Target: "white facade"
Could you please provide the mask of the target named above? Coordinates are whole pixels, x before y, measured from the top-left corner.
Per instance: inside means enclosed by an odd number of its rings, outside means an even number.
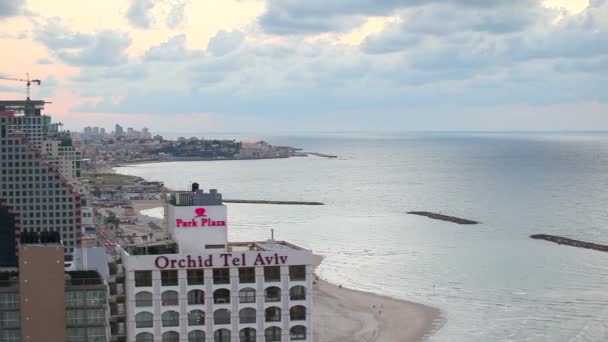
[[[169,205],[167,212],[167,219],[168,231],[170,235],[178,244],[180,252],[197,252],[215,246],[223,246],[224,249],[227,244],[227,210],[225,205],[191,206],[177,206]]]
[[[227,237],[226,207],[220,204],[215,205],[181,206],[169,205],[167,211],[168,231],[176,243],[179,254],[142,254],[140,249],[131,255],[124,251],[123,257],[127,310],[126,321],[128,342],[151,341],[225,342],[280,341],[312,341],[312,285],[313,281],[312,252],[286,242],[273,241],[228,243]]]

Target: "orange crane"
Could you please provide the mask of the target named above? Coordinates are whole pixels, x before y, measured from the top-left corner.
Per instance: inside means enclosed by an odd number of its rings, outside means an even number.
[[[26,89],[27,99],[29,102],[30,98],[30,88],[32,83],[35,83],[39,85],[41,84],[41,80],[39,79],[30,79],[29,73],[27,73],[27,79],[12,78],[4,77],[0,76],[1,81],[2,80],[8,80],[15,81],[26,82]]]

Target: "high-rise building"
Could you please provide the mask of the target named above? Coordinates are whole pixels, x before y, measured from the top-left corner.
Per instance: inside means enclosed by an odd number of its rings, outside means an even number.
[[[124,132],[123,127],[118,124],[116,124],[115,127],[115,136],[117,137],[124,136]]]
[[[5,205],[0,198],[0,267],[16,267],[18,262],[17,257],[17,242],[20,232],[20,220],[18,216],[11,207]]]
[[[51,117],[41,115],[44,101],[0,101],[0,198],[3,205],[8,207],[20,217],[20,231],[25,232],[59,232],[64,242],[66,255],[70,255],[78,244],[81,230],[81,196],[77,189],[77,185],[69,181],[72,176],[63,174],[62,160],[47,155],[40,149],[49,138],[47,128]]]
[[[124,267],[127,311],[126,317],[127,341],[293,341],[312,341],[312,252],[287,242],[274,240],[243,242],[229,242],[227,238],[227,209],[222,203],[222,196],[215,189],[205,194],[196,183],[190,191],[172,193],[168,196],[166,210],[169,239],[130,247],[121,255]]]

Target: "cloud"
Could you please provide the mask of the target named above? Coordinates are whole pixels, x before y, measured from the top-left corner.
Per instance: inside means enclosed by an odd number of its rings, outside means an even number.
[[[130,2],[126,14],[127,20],[132,27],[143,29],[148,29],[154,26],[157,20],[157,18],[163,11],[167,13],[165,19],[165,23],[170,29],[175,29],[183,25],[185,20],[185,9],[190,0],[129,0]]]
[[[582,13],[563,17],[559,23],[553,23],[554,12],[537,6],[518,11],[503,3],[500,8],[488,9],[471,0],[466,6],[443,3],[394,10],[401,20],[385,26],[384,30],[367,38],[361,46],[341,44],[333,37],[305,41],[299,37],[271,37],[240,31],[220,31],[210,40],[207,50],[187,49],[185,35],[176,35],[149,49],[139,58],[133,58],[121,65],[83,69],[73,86],[84,95],[98,95],[102,101],[81,107],[81,111],[168,115],[179,113],[213,112],[225,117],[253,117],[271,121],[303,122],[307,120],[322,120],[330,114],[358,113],[358,121],[373,115],[374,121],[387,122],[397,119],[399,113],[443,111],[446,121],[452,115],[451,108],[480,107],[492,112],[494,108],[520,106],[555,106],[594,102],[608,105],[608,93],[602,90],[607,81],[608,42],[602,33],[606,31],[606,1],[596,2]],[[111,101],[118,95],[124,96],[121,102]],[[117,78],[130,72],[135,76]],[[451,21],[441,20],[450,14]]]
[[[118,65],[126,62],[128,58],[125,51],[131,44],[131,38],[127,33],[108,30],[104,30],[98,31],[92,34],[73,31],[62,24],[60,19],[56,18],[52,18],[44,25],[34,30],[34,39],[48,48],[53,54],[57,58],[64,63],[77,66],[90,65],[96,65],[100,66],[109,65]]]
[[[74,48],[80,48],[92,43],[93,38],[91,35],[73,31],[62,24],[61,19],[57,17],[54,17],[47,20],[45,24],[34,30],[34,39],[52,50]]]
[[[153,46],[146,50],[142,58],[147,61],[180,61],[191,57],[192,51],[186,48],[186,34],[181,34],[170,38],[166,41],[156,46]]]
[[[0,20],[10,17],[20,15],[22,12],[25,4],[25,0],[4,0],[0,2]]]
[[[187,0],[174,0],[170,5],[170,10],[166,18],[165,23],[169,28],[174,29],[183,25],[185,20],[185,9],[188,2]]]
[[[54,62],[52,59],[48,58],[40,58],[35,62],[38,64],[42,65],[46,65],[53,64]]]
[[[241,45],[244,40],[245,36],[242,32],[237,30],[231,31],[220,30],[210,39],[207,50],[216,56],[221,56],[231,52],[237,49]]]
[[[260,25],[265,32],[272,34],[284,35],[295,34],[312,34],[328,32],[345,32],[361,25],[368,16],[392,16],[400,10],[419,7],[439,5],[448,5],[468,10],[475,9],[494,9],[506,7],[524,8],[526,6],[535,6],[539,2],[535,0],[496,0],[492,1],[480,0],[339,0],[330,1],[318,0],[300,1],[296,0],[266,0],[266,10],[259,19]]]
[[[126,18],[131,25],[137,28],[150,28],[154,23],[154,18],[152,15],[151,11],[154,7],[157,1],[155,0],[130,0],[129,7],[126,14]]]
[[[59,81],[54,75],[50,75],[42,79],[40,86],[32,88],[32,97],[47,98],[53,96],[56,92],[60,85]]]

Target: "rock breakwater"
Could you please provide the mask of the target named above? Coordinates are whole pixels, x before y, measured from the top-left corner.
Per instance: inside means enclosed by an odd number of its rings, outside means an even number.
[[[423,216],[434,219],[439,220],[445,221],[466,225],[478,224],[481,222],[460,218],[446,215],[435,213],[423,211],[409,211],[408,214]]]
[[[530,236],[531,238],[544,240],[552,242],[559,244],[567,245],[582,248],[591,249],[601,251],[608,252],[608,245],[597,244],[595,243],[578,240],[557,236],[545,234],[535,234]]]

